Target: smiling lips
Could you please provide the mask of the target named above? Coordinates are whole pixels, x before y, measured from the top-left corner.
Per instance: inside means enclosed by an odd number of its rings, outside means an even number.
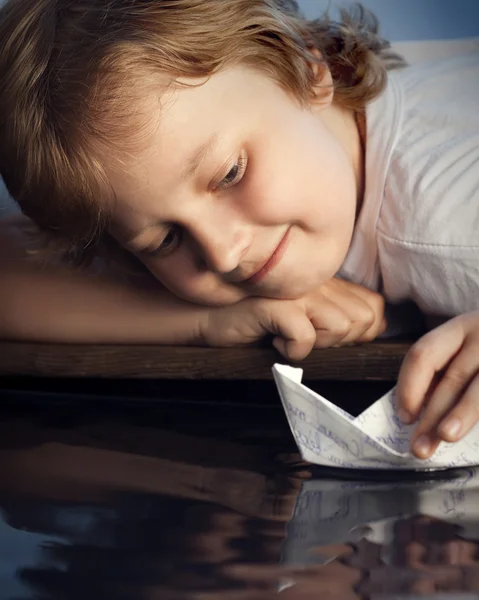
[[[251,284],[257,284],[266,277],[267,274],[278,264],[282,257],[285,251],[287,244],[289,236],[290,229],[289,228],[275,250],[265,264],[253,275],[244,281],[244,283]]]

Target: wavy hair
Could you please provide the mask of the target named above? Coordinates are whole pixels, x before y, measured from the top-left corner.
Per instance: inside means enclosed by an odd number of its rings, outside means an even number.
[[[232,64],[248,65],[266,74],[303,103],[311,96],[314,84],[314,62],[325,62],[333,77],[335,101],[358,112],[384,89],[388,69],[402,65],[401,59],[392,53],[388,43],[378,35],[378,24],[374,16],[360,5],[342,11],[338,21],[327,16],[311,21],[302,17],[294,0],[106,0],[9,0],[0,10],[0,37],[3,47],[0,57],[0,171],[11,194],[24,212],[72,262],[83,262],[108,227],[114,196],[100,157],[106,152],[119,157],[132,149],[142,130],[141,97],[147,86],[160,77],[174,83],[179,78],[207,77]]]

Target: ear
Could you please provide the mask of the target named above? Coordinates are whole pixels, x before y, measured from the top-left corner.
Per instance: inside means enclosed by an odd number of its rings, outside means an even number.
[[[315,82],[313,87],[314,101],[315,106],[321,108],[327,108],[332,104],[334,96],[334,85],[331,72],[321,53],[315,47],[310,51],[314,56],[317,59],[310,64],[314,74]]]

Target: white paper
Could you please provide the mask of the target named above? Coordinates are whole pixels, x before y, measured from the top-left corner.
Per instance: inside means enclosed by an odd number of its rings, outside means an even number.
[[[303,459],[314,464],[334,467],[368,469],[407,469],[424,470],[479,465],[479,426],[475,427],[464,439],[454,444],[442,443],[431,458],[424,460],[416,458],[410,451],[410,438],[415,425],[403,425],[396,416],[395,387],[355,418],[326,399],[308,388],[301,383],[303,370],[285,365],[274,364],[273,375],[293,434]]]

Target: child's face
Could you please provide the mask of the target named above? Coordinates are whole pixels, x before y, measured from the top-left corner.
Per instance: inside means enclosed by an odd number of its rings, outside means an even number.
[[[357,147],[359,143],[355,122],[328,99],[319,100],[307,110],[266,76],[243,67],[225,69],[197,87],[167,89],[152,101],[155,127],[146,151],[111,177],[117,198],[113,235],[145,264],[158,280],[179,297],[201,304],[223,305],[233,303],[249,296],[292,298],[301,296],[333,276],[341,266],[351,239],[357,206],[358,182]]]

